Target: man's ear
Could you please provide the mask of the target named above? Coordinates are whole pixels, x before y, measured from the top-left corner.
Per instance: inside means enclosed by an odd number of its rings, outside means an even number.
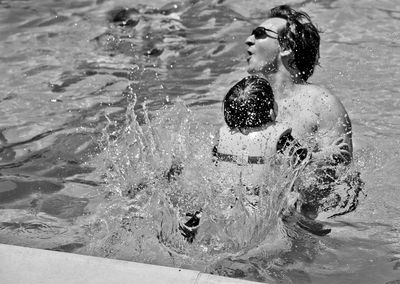
[[[274,119],[276,119],[276,117],[279,112],[279,107],[275,100],[274,101],[273,111],[274,115]]]
[[[293,51],[290,48],[280,49],[280,54],[281,60],[286,69],[290,70],[295,69],[294,59],[294,55]]]
[[[287,57],[291,55],[292,53],[291,49],[281,49],[280,53],[281,57]]]
[[[274,109],[271,109],[270,112],[270,117],[272,121],[275,121],[276,119],[276,115]]]
[[[287,63],[292,62],[294,59],[294,55],[291,49],[289,48],[284,48],[286,49],[281,48],[280,53],[280,55],[282,62]]]

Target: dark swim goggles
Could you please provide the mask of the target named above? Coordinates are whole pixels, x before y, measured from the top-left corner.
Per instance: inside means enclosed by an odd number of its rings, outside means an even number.
[[[252,36],[253,34],[256,40],[268,38],[267,37],[274,39],[276,39],[279,37],[270,35],[273,34],[277,35],[278,33],[269,29],[262,27],[256,27],[252,32]]]

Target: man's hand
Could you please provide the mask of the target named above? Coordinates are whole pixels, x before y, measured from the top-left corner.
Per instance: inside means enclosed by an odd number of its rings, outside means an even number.
[[[350,162],[351,160],[351,155],[349,150],[349,146],[345,141],[344,143],[344,138],[340,137],[333,142],[331,147],[332,151],[330,158],[336,161],[337,162]]]
[[[351,154],[350,152],[348,143],[346,143],[344,137],[339,137],[341,138],[338,138],[330,145],[321,149],[321,150],[317,152],[313,152],[312,155],[313,160],[318,162],[321,161],[325,161],[329,160],[334,162],[337,163],[346,163],[344,164],[350,163],[351,159]]]

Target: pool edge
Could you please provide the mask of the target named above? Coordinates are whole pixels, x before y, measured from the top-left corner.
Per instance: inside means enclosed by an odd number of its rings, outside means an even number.
[[[42,284],[51,283],[137,283],[145,284],[162,283],[191,283],[195,284],[216,283],[222,284],[229,283],[245,284],[258,283],[239,279],[225,277],[203,273],[198,271],[133,262],[82,255],[62,252],[39,249],[10,245],[0,244],[0,283],[6,284],[9,283],[38,283]]]

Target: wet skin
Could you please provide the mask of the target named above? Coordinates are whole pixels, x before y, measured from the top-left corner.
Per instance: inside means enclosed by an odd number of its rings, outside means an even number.
[[[351,123],[348,115],[340,100],[325,88],[307,83],[298,76],[299,71],[287,63],[294,58],[292,51],[281,48],[277,39],[269,36],[257,39],[251,34],[246,40],[248,47],[248,72],[252,74],[258,74],[268,79],[272,86],[278,107],[277,114],[277,122],[287,123],[292,129],[294,137],[300,141],[309,145],[314,151],[314,159],[319,160],[333,159],[348,163],[352,158],[352,140]],[[285,27],[286,20],[279,18],[268,18],[260,26],[272,31],[269,35],[276,37],[276,33]]]

